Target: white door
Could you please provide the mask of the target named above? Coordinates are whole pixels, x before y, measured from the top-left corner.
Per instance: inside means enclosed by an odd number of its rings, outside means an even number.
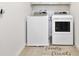
[[[27,46],[45,46],[49,45],[48,38],[48,17],[46,16],[30,16],[32,17],[28,17],[27,20]]]

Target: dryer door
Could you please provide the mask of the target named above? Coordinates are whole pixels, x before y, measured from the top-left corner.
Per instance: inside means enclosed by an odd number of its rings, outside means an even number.
[[[55,32],[70,32],[70,22],[68,22],[56,21],[55,24]]]

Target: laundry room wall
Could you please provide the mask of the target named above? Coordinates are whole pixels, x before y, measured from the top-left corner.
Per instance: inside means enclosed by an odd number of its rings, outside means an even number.
[[[48,12],[60,11],[70,11],[70,4],[60,4],[62,3],[58,4],[54,4],[56,3],[50,4],[48,1],[48,4],[32,4],[32,11],[45,10],[50,11]]]
[[[25,46],[25,42],[26,36],[25,37],[26,32],[26,28],[25,24],[26,16],[31,15],[31,8],[30,3],[26,3],[22,2],[23,3],[19,2],[3,2],[5,3],[0,2],[0,10],[1,8],[5,11],[4,14],[0,15],[0,56],[3,55],[3,56],[6,55],[4,56],[9,55],[10,57],[10,55],[14,56],[12,55],[18,55],[23,47]]]
[[[75,3],[71,3],[70,10],[72,17],[73,15],[74,25],[74,38],[76,47],[79,49],[79,2],[73,2]]]

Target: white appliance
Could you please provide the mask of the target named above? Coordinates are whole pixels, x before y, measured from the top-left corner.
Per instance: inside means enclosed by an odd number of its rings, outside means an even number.
[[[27,19],[27,46],[48,46],[49,45],[48,38],[48,16],[29,16]]]
[[[53,15],[52,18],[52,44],[55,45],[73,45],[73,17],[70,15]]]

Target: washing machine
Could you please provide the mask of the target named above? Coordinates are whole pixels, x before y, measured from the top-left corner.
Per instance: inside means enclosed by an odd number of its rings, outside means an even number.
[[[31,16],[27,17],[27,46],[49,46],[48,33],[48,16]]]
[[[52,18],[52,44],[55,45],[73,45],[73,17],[70,15],[53,15]]]

